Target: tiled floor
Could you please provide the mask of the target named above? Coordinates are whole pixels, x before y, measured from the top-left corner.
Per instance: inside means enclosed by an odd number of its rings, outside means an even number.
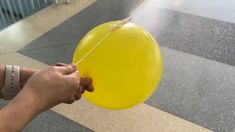
[[[160,110],[150,106],[146,104],[142,104],[130,109],[126,110],[116,111],[110,110],[106,110],[95,106],[91,104],[84,99],[72,105],[61,105],[52,109],[55,111],[62,114],[70,119],[78,122],[93,130],[100,132],[152,132],[156,131],[167,132],[171,132],[175,131],[180,132],[211,132],[211,130],[204,128],[192,123],[182,119]]]
[[[95,2],[95,0],[77,0],[79,1],[75,1],[68,5],[53,5],[43,10],[38,12],[32,16],[27,18],[22,21],[18,21],[17,23],[10,26],[6,28],[0,32],[0,44],[1,42],[0,50],[0,54],[11,52],[14,52],[20,49],[34,40],[41,36],[46,32],[52,29],[75,14],[79,12]]]
[[[179,132],[186,131],[206,131],[231,132],[235,131],[235,84],[233,80],[235,80],[235,23],[234,9],[235,4],[233,0],[222,1],[216,0],[150,0],[146,1],[142,0],[99,0],[95,2],[91,0],[86,2],[81,0],[80,2],[69,6],[62,5],[58,7],[53,6],[43,11],[0,32],[0,44],[5,46],[0,46],[0,58],[1,64],[18,64],[35,68],[45,68],[49,64],[53,64],[59,61],[70,63],[73,55],[74,49],[79,41],[89,30],[97,25],[107,21],[121,19],[127,17],[129,13],[134,11],[131,21],[146,28],[158,41],[161,47],[163,54],[165,68],[163,78],[158,90],[154,93],[152,97],[143,104],[129,110],[117,111],[104,110],[91,104],[84,99],[71,105],[60,105],[52,109],[52,110],[64,116],[60,116],[51,111],[47,112],[36,119],[24,130],[29,131],[99,131],[103,132],[110,131],[126,132],[147,131]],[[48,10],[53,10],[50,15],[58,19],[46,18]],[[144,2],[137,10],[133,10],[142,2]],[[16,39],[13,35],[18,34]],[[37,127],[42,124],[42,128]],[[51,121],[56,119],[58,122]],[[19,53],[15,53],[16,49]],[[42,22],[38,21],[39,18]]]
[[[234,0],[192,0],[146,0],[148,1],[147,4],[153,6],[155,6],[155,10],[159,9],[160,8],[168,9],[185,13],[192,14],[196,16],[200,16],[228,22],[235,23],[235,14],[231,12],[234,12],[234,8],[235,2]],[[153,12],[151,11],[151,13],[155,13]]]
[[[168,9],[156,9],[156,4],[146,4],[146,6],[134,16],[132,22],[136,23],[144,27],[155,36],[161,46],[167,47],[199,56],[220,62],[232,65],[235,65],[235,24],[199,16],[192,15],[187,13],[182,13],[177,11],[173,11]],[[149,13],[151,10],[157,10],[157,11]],[[143,19],[144,17],[148,17],[148,20]]]
[[[48,111],[41,114],[36,118],[29,124],[27,126],[24,130],[24,132],[92,132],[94,131],[69,119],[61,115],[56,113],[53,111]]]

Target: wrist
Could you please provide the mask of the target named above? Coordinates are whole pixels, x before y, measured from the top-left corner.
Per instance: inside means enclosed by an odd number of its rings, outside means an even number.
[[[35,72],[39,71],[39,70],[27,68],[20,68],[20,71],[19,84],[20,89],[22,89],[24,85],[27,81]],[[1,98],[3,97],[2,90],[5,83],[5,79],[6,75],[5,66],[1,65],[0,66],[0,79],[1,77],[0,84],[0,98]]]
[[[39,71],[40,70],[25,68],[21,68],[20,73],[21,73],[20,76],[20,88],[22,89],[27,81],[35,72]]]

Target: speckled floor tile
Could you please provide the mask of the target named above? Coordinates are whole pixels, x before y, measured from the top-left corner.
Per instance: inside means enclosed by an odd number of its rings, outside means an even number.
[[[34,68],[39,69],[43,69],[48,67],[48,65],[40,62],[39,61],[23,55],[18,53],[7,53],[9,54],[4,54],[0,55],[0,64],[3,65],[9,64],[18,65],[22,67]]]
[[[64,104],[54,107],[53,110],[65,116],[70,119],[79,123],[95,131],[100,132],[212,132],[209,129],[199,126],[198,125],[160,110],[150,106],[146,104],[141,104],[133,108],[125,110],[109,110],[98,107],[92,104],[85,99],[81,99],[81,100],[71,105]]]
[[[122,0],[116,1],[104,0],[100,0],[88,7],[83,11],[75,15],[71,18],[45,34],[20,50],[20,52],[24,54],[26,51],[31,50],[36,50],[42,48],[54,47],[63,45],[64,46],[73,45],[77,45],[77,44],[82,37],[90,30],[96,26],[100,24],[108,21],[119,20],[124,18],[128,16],[130,11],[137,7],[140,3],[144,1],[145,0]]]
[[[90,129],[79,124],[78,123],[71,120],[53,111],[49,110],[41,114],[36,118],[29,124],[27,126],[24,130],[24,132],[92,132],[94,131]]]
[[[66,132],[64,131],[69,132],[92,132],[94,131],[88,128],[61,115],[57,113],[50,110],[44,112],[38,116],[28,124],[24,130],[24,132]],[[7,104],[9,102],[7,101],[0,100],[0,108]]]
[[[235,63],[235,26],[234,24],[179,12],[157,8],[154,4],[150,4],[148,7],[142,8],[140,12],[133,17],[132,21],[148,29],[157,39],[163,50],[165,66],[164,76],[159,89],[146,103],[183,118],[216,131],[235,131],[235,107],[234,89],[235,71],[234,67]],[[50,31],[43,36],[22,49],[18,52],[49,64],[52,64],[58,61],[71,62],[73,51],[79,41],[92,27],[109,20],[121,19],[128,16],[128,3],[116,1],[113,4],[112,1],[107,1],[106,6],[98,5],[102,2],[100,1],[86,9],[87,10],[76,15],[69,20]],[[122,10],[119,7],[127,7]]]
[[[76,45],[61,45],[57,46],[44,48],[41,48],[32,50],[20,51],[22,54],[33,58],[49,65],[52,65],[58,62],[68,63],[72,63],[72,59],[73,55]]]
[[[164,74],[160,84],[159,88],[146,103],[153,106],[198,124],[219,132],[234,132],[235,130],[235,73],[235,67],[213,61],[192,55],[174,50],[166,48],[162,48],[163,55],[164,59]]]
[[[81,11],[92,4],[96,2],[95,0],[72,0],[70,4],[66,5],[67,4],[61,4],[57,6],[53,5],[46,8],[38,12],[33,15],[26,18],[15,23],[4,29],[0,32],[0,54],[12,52],[14,52],[25,46],[31,42],[44,34],[69,18],[80,11]]]
[[[235,66],[235,24],[231,23],[224,22],[216,20],[192,15],[173,11],[169,10],[156,8],[154,4],[150,5],[147,4],[147,6],[142,8],[137,14],[133,16],[132,22],[139,24],[145,28],[154,35],[157,40],[161,46],[167,47],[175,49],[192,54],[206,58]],[[147,20],[144,18],[148,18]]]
[[[234,9],[235,3],[235,1],[233,0],[148,0],[149,2],[149,4],[153,5],[157,8],[164,8],[176,11],[192,14],[197,16],[201,16],[205,17],[219,20],[228,22],[235,23],[235,14],[230,12],[235,12],[235,7]]]

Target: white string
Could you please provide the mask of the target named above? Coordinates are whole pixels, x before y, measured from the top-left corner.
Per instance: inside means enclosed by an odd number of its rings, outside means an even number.
[[[111,31],[111,30],[107,33],[106,34],[100,41],[96,43],[96,45],[85,54],[77,63],[74,63],[77,65],[81,63],[88,55],[98,47],[101,42],[102,42],[110,35]]]
[[[124,19],[121,21],[111,26],[111,28],[107,34],[106,32],[106,34],[101,40],[96,43],[94,47],[91,47],[93,48],[89,50],[77,63],[74,63],[77,65],[81,63],[88,55],[98,47],[101,43],[102,42],[110,35],[113,30],[121,26],[122,25],[123,25],[129,21],[131,17],[127,17],[129,18]]]
[[[98,47],[101,43],[102,42],[110,35],[113,30],[125,24],[131,20],[132,16],[133,16],[139,12],[145,4],[149,2],[149,0],[146,1],[142,4],[137,9],[133,11],[129,17],[124,19],[117,23],[111,26],[111,28],[107,34],[106,32],[106,34],[100,41],[96,43],[94,47],[91,47],[93,48],[89,50],[77,63],[74,63],[77,65],[81,63],[86,57]]]

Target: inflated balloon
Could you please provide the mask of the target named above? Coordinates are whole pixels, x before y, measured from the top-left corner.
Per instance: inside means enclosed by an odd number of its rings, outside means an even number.
[[[157,87],[161,78],[163,67],[161,51],[157,43],[154,39],[148,32],[132,23],[129,22],[119,26],[112,30],[111,29],[111,25],[120,24],[118,20],[113,22],[109,22],[98,26],[89,32],[80,42],[74,54],[73,63],[77,64],[82,77],[91,77],[93,80],[93,85],[95,89],[93,93],[85,92],[84,96],[91,102],[99,106],[110,109],[123,109],[131,107],[143,102],[150,97]]]

